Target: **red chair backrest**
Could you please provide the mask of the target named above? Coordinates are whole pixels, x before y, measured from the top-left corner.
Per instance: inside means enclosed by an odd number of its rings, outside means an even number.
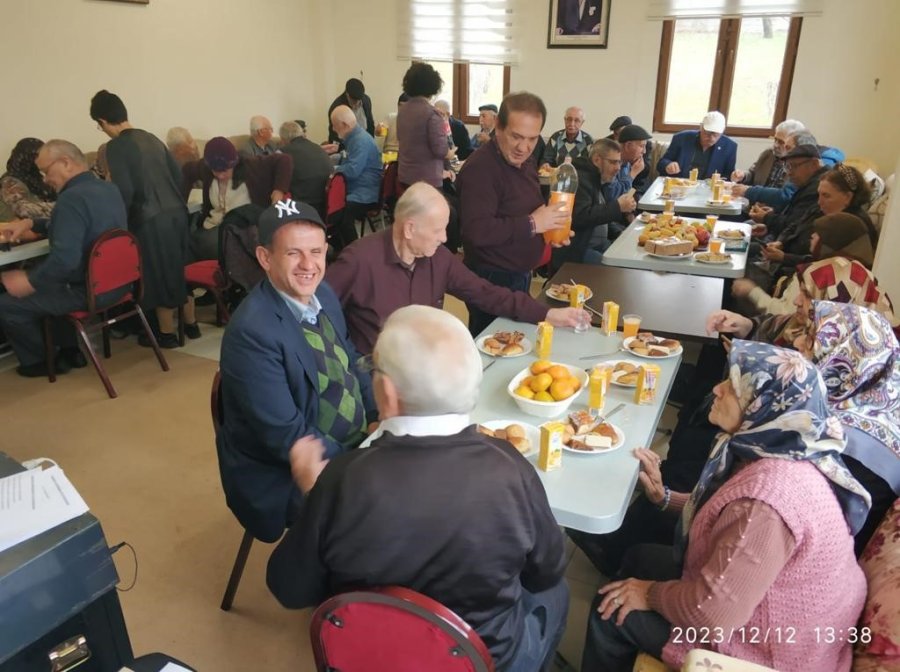
[[[344,209],[346,202],[346,181],[344,176],[339,173],[335,173],[330,179],[326,191],[326,217],[330,217],[334,214]]]
[[[137,283],[136,287],[132,290],[136,301],[140,301],[140,284],[142,273],[140,252],[136,236],[122,229],[112,229],[101,234],[93,244],[88,260],[87,277],[88,306],[91,313],[96,311],[96,297],[116,289]]]
[[[486,646],[476,632],[453,612],[434,600],[407,588],[393,586],[345,593],[332,597],[317,608],[310,623],[310,635],[318,672],[334,669],[347,672],[494,672],[494,662]]]
[[[382,203],[386,202],[390,199],[395,199],[402,195],[402,189],[399,183],[399,163],[395,161],[390,163],[385,167],[382,180],[381,199]]]

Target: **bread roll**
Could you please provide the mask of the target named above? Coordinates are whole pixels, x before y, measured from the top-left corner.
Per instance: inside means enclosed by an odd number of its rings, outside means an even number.
[[[573,428],[576,435],[582,435],[591,431],[595,423],[595,420],[588,411],[578,411],[569,414],[569,421]]]
[[[498,341],[494,338],[488,338],[484,340],[482,348],[492,354],[498,354],[502,352],[504,346]]]
[[[518,424],[512,424],[507,426],[505,431],[508,440],[515,438],[526,438],[526,433],[524,427]]]
[[[615,370],[617,371],[621,371],[625,373],[631,373],[637,371],[638,367],[636,365],[629,362],[621,362],[616,365]]]
[[[507,441],[508,440],[520,453],[525,454],[531,451],[531,442],[527,438],[521,437],[508,437]]]
[[[622,385],[637,385],[638,372],[632,372],[630,373],[624,374],[617,378],[617,382]]]
[[[507,356],[518,355],[524,353],[524,348],[517,343],[516,343],[505,346],[502,350],[502,355]]]
[[[614,443],[618,436],[612,426],[606,423],[602,423],[594,429],[593,433],[610,438]]]

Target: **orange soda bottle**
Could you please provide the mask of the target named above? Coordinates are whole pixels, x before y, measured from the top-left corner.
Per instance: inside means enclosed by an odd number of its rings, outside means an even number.
[[[571,216],[574,204],[575,196],[578,186],[578,179],[576,170],[571,164],[571,157],[566,157],[565,162],[557,168],[551,180],[549,206],[562,203],[566,205],[568,216],[562,228],[547,231],[543,234],[545,242],[560,244],[568,240],[571,229]]]

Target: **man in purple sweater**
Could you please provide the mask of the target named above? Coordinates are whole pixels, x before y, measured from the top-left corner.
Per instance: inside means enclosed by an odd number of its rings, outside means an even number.
[[[527,292],[530,286],[531,272],[541,261],[545,247],[542,234],[546,231],[562,228],[569,215],[564,205],[550,207],[544,203],[532,154],[546,119],[546,107],[539,97],[530,93],[523,92],[506,95],[501,105],[493,138],[469,157],[457,180],[457,189],[460,194],[461,231],[466,263],[476,274],[496,285]],[[474,336],[484,330],[496,316],[469,301],[469,330]]]
[[[472,273],[445,245],[449,208],[442,194],[432,186],[419,182],[410,187],[397,202],[393,227],[362,238],[343,250],[337,260],[328,267],[326,279],[341,301],[351,339],[361,354],[370,354],[386,319],[397,309],[414,303],[442,308],[445,294],[450,294],[485,311],[527,322],[549,321],[556,326],[575,326],[584,310],[572,308],[548,308],[530,297],[526,292],[514,291],[494,285]]]

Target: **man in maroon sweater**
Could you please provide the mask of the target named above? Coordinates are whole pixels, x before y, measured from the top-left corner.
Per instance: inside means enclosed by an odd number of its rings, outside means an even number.
[[[569,216],[564,205],[549,207],[544,203],[532,154],[546,119],[546,107],[540,98],[530,93],[523,92],[506,95],[501,105],[493,138],[469,157],[456,182],[460,197],[461,231],[466,263],[475,273],[498,286],[528,292],[532,270],[541,260],[545,245],[542,235],[545,231],[561,228]],[[484,330],[495,316],[469,301],[469,331],[474,335]]]
[[[549,321],[556,326],[574,326],[584,311],[572,308],[550,309],[534,300],[525,292],[499,287],[477,276],[444,246],[449,213],[447,202],[438,190],[422,181],[411,186],[397,202],[393,227],[362,238],[343,250],[337,260],[328,267],[326,279],[341,301],[351,338],[360,354],[370,354],[386,319],[397,309],[414,303],[442,308],[444,295],[448,293],[484,311],[527,322]]]

